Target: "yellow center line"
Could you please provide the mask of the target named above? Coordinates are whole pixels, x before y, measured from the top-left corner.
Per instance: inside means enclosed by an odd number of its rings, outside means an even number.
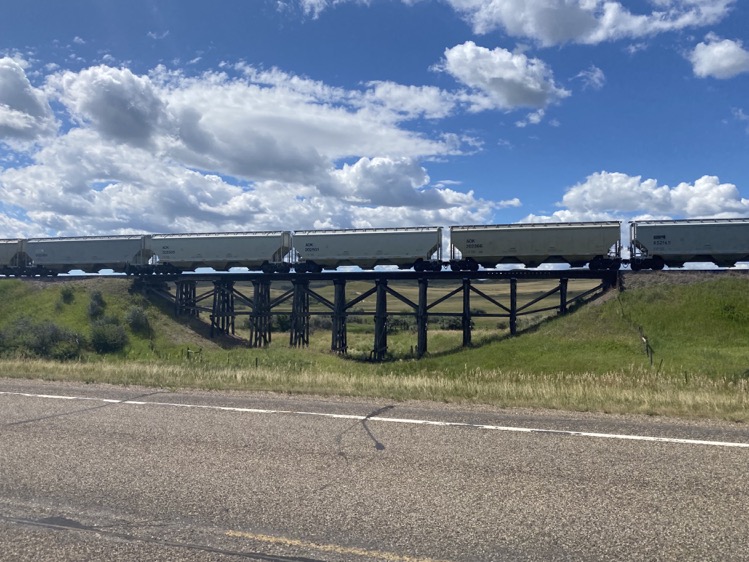
[[[304,548],[319,551],[330,552],[345,555],[351,555],[363,557],[377,558],[389,562],[447,562],[428,558],[419,558],[380,551],[363,549],[330,544],[322,544],[284,537],[250,533],[230,530],[226,532],[226,536],[247,539],[265,543]]]

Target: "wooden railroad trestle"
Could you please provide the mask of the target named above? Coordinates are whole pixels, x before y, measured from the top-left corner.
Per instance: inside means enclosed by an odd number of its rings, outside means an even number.
[[[273,315],[288,315],[289,345],[293,347],[307,347],[310,342],[311,316],[328,316],[331,321],[331,351],[343,354],[348,351],[347,320],[354,315],[374,315],[374,339],[370,358],[379,362],[387,357],[389,318],[399,316],[414,316],[416,325],[416,357],[423,357],[428,351],[428,319],[435,317],[460,317],[463,347],[472,344],[473,319],[480,317],[507,318],[511,335],[518,334],[518,318],[525,315],[551,311],[565,314],[573,303],[588,300],[617,285],[618,272],[593,272],[586,270],[517,270],[468,273],[439,272],[431,273],[399,272],[361,272],[309,274],[218,274],[184,275],[166,279],[143,277],[138,280],[148,291],[173,301],[175,314],[195,317],[208,312],[211,323],[210,334],[235,334],[237,316],[248,316],[249,346],[255,348],[269,346],[272,338]],[[518,304],[518,282],[541,279],[557,279],[556,286],[523,305]],[[482,290],[478,279],[509,283],[509,302],[502,303]],[[458,285],[454,289],[430,302],[428,296],[429,282],[436,279],[451,279]],[[569,299],[568,294],[569,279],[597,279],[600,284]],[[414,281],[418,287],[417,303],[391,286],[390,281]],[[372,281],[372,287],[348,301],[346,293],[347,282]],[[462,312],[436,312],[435,307],[459,295],[462,299]],[[333,301],[310,287],[310,281],[333,283]],[[271,290],[272,284],[281,280],[292,286],[273,299]],[[394,298],[407,305],[408,311],[388,311],[388,297]],[[354,308],[373,295],[375,302],[374,311],[364,311]],[[235,286],[240,281],[252,282],[252,296],[248,296]],[[471,307],[474,300],[492,306],[492,312],[477,311]],[[165,280],[175,284],[174,294],[165,288]],[[541,303],[556,295],[552,305],[537,307]],[[311,311],[310,302],[318,303],[323,310]],[[204,285],[207,290],[199,294],[198,285]]]

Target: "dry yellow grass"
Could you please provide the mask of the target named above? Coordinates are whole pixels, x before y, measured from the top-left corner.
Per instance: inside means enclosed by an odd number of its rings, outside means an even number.
[[[335,373],[311,369],[219,367],[197,363],[173,364],[147,363],[65,363],[4,360],[0,364],[3,374],[8,377],[29,377],[63,381],[80,381],[171,388],[223,389],[367,397],[381,397],[398,400],[425,400],[489,404],[501,407],[532,407],[578,411],[591,411],[708,418],[747,422],[749,418],[749,380],[740,380],[735,382],[706,378],[685,379],[646,371],[570,374],[559,373],[542,375],[494,370],[468,369],[460,376],[384,373]]]

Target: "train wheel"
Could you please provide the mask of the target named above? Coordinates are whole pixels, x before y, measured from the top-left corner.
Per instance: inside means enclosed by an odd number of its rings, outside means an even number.
[[[656,255],[651,261],[650,267],[654,270],[661,270],[664,268],[665,264],[664,260]]]
[[[597,271],[605,268],[605,264],[604,259],[599,256],[594,257],[589,263],[589,269],[592,270]]]

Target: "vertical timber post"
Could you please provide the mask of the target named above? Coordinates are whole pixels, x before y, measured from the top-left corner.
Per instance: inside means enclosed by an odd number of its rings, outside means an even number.
[[[336,279],[334,282],[334,308],[332,318],[332,332],[331,351],[342,354],[347,353],[347,325],[346,302],[346,297],[345,293],[346,283],[346,279]]]
[[[560,314],[566,314],[568,310],[567,307],[567,299],[568,279],[564,278],[560,278]]]
[[[510,281],[510,331],[511,335],[516,335],[517,331],[517,278],[511,278]]]
[[[462,319],[463,347],[467,347],[471,345],[471,340],[472,336],[471,331],[471,321],[470,298],[470,290],[471,284],[470,279],[464,278],[462,282],[463,284],[463,310]]]
[[[192,317],[198,317],[199,313],[197,306],[197,281],[189,281],[179,280],[175,282],[176,286],[175,313],[176,316],[185,315]]]
[[[304,280],[293,279],[293,297],[291,319],[290,342],[290,346],[295,347],[309,347],[310,322],[309,303],[309,280],[303,279]]]
[[[372,353],[372,358],[377,361],[383,360],[386,356],[388,344],[387,339],[387,280],[380,278],[376,280],[376,302],[375,323],[374,346]]]
[[[210,334],[212,338],[215,331],[225,334],[234,334],[235,330],[234,289],[234,282],[222,280],[220,281],[214,281],[214,287],[213,304],[211,318],[211,327]]]
[[[427,352],[428,341],[427,334],[428,321],[427,306],[427,297],[428,279],[425,277],[418,279],[419,294],[417,314],[417,358],[423,357]]]
[[[253,280],[254,292],[253,305],[253,309],[250,316],[250,348],[264,347],[270,344],[271,340],[271,322],[270,299],[270,280]]]

